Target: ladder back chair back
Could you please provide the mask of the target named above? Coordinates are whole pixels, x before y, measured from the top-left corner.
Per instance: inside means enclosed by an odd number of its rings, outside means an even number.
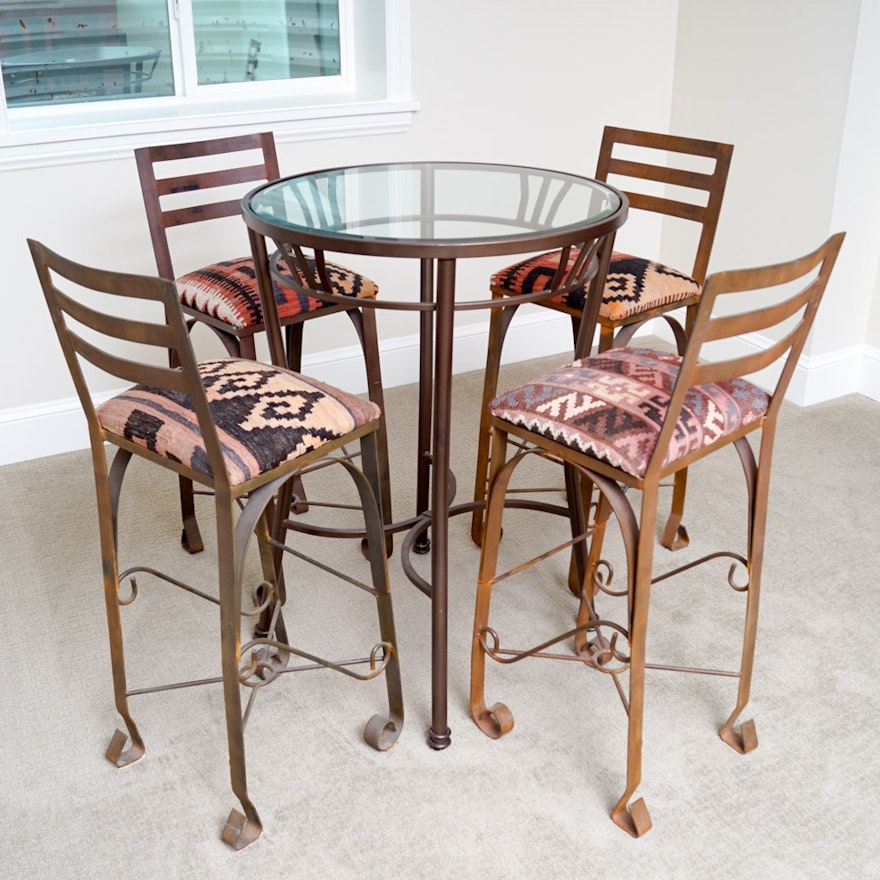
[[[169,230],[192,224],[241,216],[241,197],[254,186],[281,177],[273,135],[269,132],[185,143],[143,147],[135,150],[135,158],[159,276],[176,282],[181,307],[190,324],[204,324],[216,334],[230,356],[256,359],[255,335],[266,328],[252,255],[233,257],[178,274],[173,263]],[[290,262],[279,254],[274,256],[275,270],[274,296],[280,321],[287,334],[288,367],[296,371],[301,370],[303,322],[312,318],[345,311],[353,322],[364,355],[370,399],[384,409],[376,320],[372,309],[358,310],[358,299],[376,297],[379,287],[370,279],[338,264],[328,264],[321,277],[331,292],[351,298],[351,305],[328,302],[305,294],[283,282],[291,277]],[[202,549],[194,508],[191,484],[181,482],[183,544],[191,553]],[[387,486],[387,443],[384,424],[379,433],[380,465],[384,474],[383,503],[390,518],[390,490]]]
[[[605,127],[597,164],[596,179],[614,183],[627,194],[632,208],[697,223],[700,230],[692,268],[676,269],[650,259],[619,253],[613,254],[599,318],[601,331],[599,350],[605,350],[613,344],[626,345],[641,325],[652,318],[663,316],[673,330],[680,353],[684,350],[687,326],[694,318],[694,309],[707,274],[733,153],[733,145],[698,139],[611,127]],[[683,156],[712,162],[710,171],[678,167],[676,159]],[[676,189],[662,195],[638,189],[638,181],[656,182]],[[688,308],[688,319],[684,328],[670,313],[683,307]],[[621,148],[636,148],[638,159],[623,158],[618,154]]]
[[[513,727],[513,715],[504,703],[487,704],[485,697],[486,657],[509,663],[534,655],[574,660],[612,676],[628,714],[626,786],[611,814],[615,823],[637,837],[652,826],[643,798],[630,802],[640,782],[645,670],[653,668],[730,676],[739,679],[735,706],[720,728],[721,739],[741,753],[758,745],[753,721],[738,722],[749,700],[757,625],[772,452],[779,410],[844,238],[839,232],[810,255],[771,267],[717,273],[707,279],[684,355],[634,348],[614,348],[560,368],[496,397],[490,407],[493,436],[492,479],[479,573],[472,646],[471,712],[478,726],[490,737],[502,736]],[[646,663],[645,652],[651,585],[720,558],[731,568],[725,580],[746,598],[739,668],[733,671]],[[673,570],[655,574],[653,568],[659,482],[732,444],[739,456],[747,490],[745,548],[710,553]],[[515,468],[533,454],[564,465],[570,486],[571,540],[498,574],[500,538],[507,490]],[[534,566],[572,545],[580,547],[586,556],[573,628],[528,650],[502,648],[502,635],[488,624],[493,587],[512,603],[516,577],[534,587]],[[771,340],[763,350],[710,360],[706,347],[753,331]],[[623,548],[609,550],[625,562],[625,584],[612,584],[613,559],[603,559],[604,539],[613,516],[619,529]],[[777,371],[768,391],[745,378],[763,370]],[[595,487],[600,494],[591,519],[581,499],[590,498]],[[549,651],[563,641],[571,645],[569,653]],[[508,438],[517,442],[516,452],[507,460]],[[728,494],[719,491],[713,501],[727,504]],[[628,694],[619,677],[629,673]],[[518,553],[515,541],[503,558]],[[540,619],[538,609],[531,609],[529,618]]]
[[[611,255],[598,317],[600,351],[627,344],[643,323],[661,316],[673,330],[679,354],[684,351],[687,333],[707,274],[734,146],[700,139],[607,126],[604,130],[597,162],[596,179],[617,186],[628,197],[631,211],[644,211],[692,222],[701,228],[692,267],[677,270],[656,260],[617,251]],[[523,260],[494,274],[489,284],[493,297],[501,298],[545,286],[548,272],[559,264],[559,250]],[[683,514],[686,472],[676,482],[671,514],[664,533],[664,545],[671,549],[686,546],[689,537],[681,522]],[[491,400],[495,393],[504,336],[513,314],[505,319],[492,313],[500,328],[490,339],[483,401]],[[539,305],[570,315],[576,340],[584,309],[586,289],[582,287],[541,301]],[[483,411],[473,501],[484,501],[488,467],[488,430]],[[472,537],[479,543],[483,517],[479,508],[472,518]],[[684,325],[672,314],[684,307],[687,317]],[[695,163],[711,164],[711,170],[694,170]],[[664,186],[663,194],[656,193],[657,185]]]
[[[248,794],[245,767],[244,725],[258,690],[284,673],[298,671],[290,662],[292,655],[309,659],[304,669],[323,664],[364,680],[385,674],[389,710],[369,720],[363,735],[378,750],[390,748],[400,734],[403,718],[398,655],[381,520],[377,503],[378,479],[376,436],[381,415],[375,404],[290,371],[240,357],[197,363],[173,281],[95,269],[64,259],[38,242],[28,241],[46,301],[88,424],[96,488],[105,599],[115,703],[126,729],[115,731],[105,756],[119,768],[141,759],[145,744],[131,713],[130,697],[146,691],[129,688],[120,612],[157,580],[178,586],[220,608],[220,677],[160,685],[148,692],[222,682],[231,785],[242,809],[234,808],[220,837],[231,847],[239,850],[260,836],[263,824]],[[363,583],[342,572],[338,576],[370,593],[376,603],[378,640],[361,664],[349,667],[302,652],[288,642],[282,611],[284,593],[277,576],[268,513],[274,494],[303,467],[318,460],[331,462],[331,454],[354,441],[361,445],[363,471],[343,456],[339,463],[351,475],[363,510],[369,550],[369,581]],[[211,593],[150,567],[139,565],[120,571],[117,526],[123,478],[134,455],[206,487],[213,494],[216,519],[217,586]],[[97,372],[134,385],[96,407],[89,383]],[[258,582],[243,604],[246,555],[254,535],[260,558]],[[242,618],[268,620],[259,637],[242,640]],[[242,691],[251,693],[243,714]],[[115,450],[109,468],[105,447]],[[139,552],[148,553],[150,542],[146,537]]]

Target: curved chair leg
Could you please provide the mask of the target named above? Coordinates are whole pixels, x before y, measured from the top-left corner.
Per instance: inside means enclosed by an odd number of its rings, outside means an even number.
[[[643,798],[639,798],[627,807],[628,795],[625,794],[612,811],[611,815],[614,822],[633,837],[640,837],[652,828],[652,822]]]
[[[235,851],[239,851],[243,849],[259,837],[262,832],[262,827],[258,816],[251,805],[250,815],[243,814],[235,808],[231,810],[221,834],[221,839],[224,843]]]
[[[742,722],[738,731],[734,725],[749,701],[750,687],[753,664],[758,611],[759,580],[752,569],[747,594],[747,604],[739,685],[736,706],[719,731],[720,738],[741,755],[758,748],[758,740],[754,719]]]
[[[589,528],[589,520],[592,503],[593,483],[585,474],[574,467],[566,465],[564,470],[565,476],[565,490],[567,499],[579,498],[581,503],[577,506],[569,504],[571,533],[573,539],[586,534]],[[592,551],[592,542],[596,539],[591,535],[589,539],[573,545],[570,559],[568,580],[569,590],[575,596],[580,596]]]
[[[286,590],[283,566],[284,551],[282,547],[286,533],[285,521],[288,517],[288,512],[296,512],[292,502],[293,494],[302,483],[302,476],[297,473],[282,483],[275,497],[266,507],[267,520],[269,524],[269,533],[276,543],[266,549],[272,560],[272,570],[278,595],[278,601],[282,606],[286,600]],[[272,619],[276,612],[274,607],[270,606],[263,611],[254,628],[254,637],[263,639],[269,635]],[[283,617],[279,617],[278,625],[283,633],[283,641],[286,641],[286,629],[284,628]],[[261,602],[264,597],[259,595]]]
[[[581,598],[576,624],[578,628],[583,627],[589,622],[590,614],[594,612],[594,603],[596,588],[595,577],[602,550],[606,530],[611,512],[611,505],[606,495],[600,491],[597,506],[584,577],[578,591]],[[593,656],[593,646],[590,642],[590,637],[588,629],[581,629],[576,633],[574,644],[575,653],[582,657]],[[600,650],[605,646],[599,645]]]
[[[477,726],[489,737],[498,738],[509,732],[514,726],[513,715],[505,704],[497,702],[490,707],[485,706],[485,675],[486,649],[483,640],[486,636],[492,587],[497,568],[498,552],[502,529],[502,517],[506,493],[512,473],[516,463],[515,459],[502,468],[499,463],[505,458],[502,450],[506,443],[506,435],[497,430],[492,430],[492,438],[499,448],[492,456],[493,470],[486,513],[485,532],[483,537],[479,570],[472,641],[470,695],[470,711]]]
[[[629,628],[630,669],[628,719],[627,776],[625,791],[612,810],[611,817],[616,824],[632,836],[639,837],[648,831],[652,825],[644,800],[640,798],[630,804],[631,799],[641,780],[645,676],[645,652],[652,573],[654,534],[656,522],[658,486],[645,484],[642,495],[640,520],[636,531],[622,523],[622,533],[629,550],[637,533],[635,556],[628,568],[631,573]]]
[[[361,440],[361,455],[362,473],[349,463],[345,463],[357,487],[365,519],[367,554],[370,563],[372,584],[376,600],[381,640],[386,644],[396,646],[397,642],[390,588],[390,584],[386,554],[382,552],[386,538],[378,503],[382,474],[382,457],[377,448],[383,440],[375,434],[367,434]],[[395,745],[401,735],[404,719],[404,711],[398,651],[394,648],[384,671],[389,709],[388,715],[373,715],[364,728],[364,740],[378,751],[386,751]]]
[[[733,723],[742,711],[738,702],[737,707],[719,731],[720,738],[740,754],[745,754],[758,747],[758,739],[754,720],[750,719],[742,723],[738,733]]]
[[[382,523],[389,525],[393,522],[390,472],[383,383],[382,382],[376,313],[374,308],[366,307],[358,310],[350,310],[348,314],[354,325],[362,348],[366,372],[368,398],[379,407],[383,414],[377,431],[376,446],[378,461],[378,495]],[[390,556],[393,551],[393,535],[389,533],[386,537],[386,553]]]
[[[683,469],[675,473],[671,510],[663,531],[661,539],[662,546],[674,552],[689,545],[689,536],[686,528],[682,523],[683,513],[686,493],[687,469]],[[683,355],[687,346],[688,335],[696,313],[696,308],[692,306],[687,309],[686,326],[682,326],[680,322],[669,314],[663,316],[665,321],[672,328],[678,354]]]
[[[233,526],[232,500],[226,493],[215,493],[217,532],[222,674],[226,720],[231,787],[243,810],[233,808],[221,833],[221,840],[235,850],[241,850],[258,838],[262,832],[262,822],[247,792],[244,737],[240,678],[241,584],[239,570],[249,534],[242,534],[248,521],[246,508],[239,520],[239,528]],[[265,506],[269,499],[257,491],[249,500],[248,507],[255,504]]]
[[[682,523],[684,505],[686,496],[687,468],[675,472],[671,509],[661,537],[661,544],[667,549],[674,551],[684,548],[689,544],[689,536],[686,528]]]
[[[104,448],[92,449],[99,517],[105,602],[108,626],[115,705],[125,724],[127,734],[117,728],[105,753],[106,758],[117,767],[127,766],[139,760],[145,753],[144,743],[129,710],[120,609],[119,576],[117,541],[118,508],[122,482],[132,453],[118,449],[108,475]],[[131,739],[130,748],[125,749],[126,742]]]
[[[193,481],[180,475],[179,485],[182,527],[181,538],[181,544],[188,553],[193,554],[203,551],[204,547],[197,520],[195,510]]]
[[[478,502],[485,502],[488,496],[489,480],[491,433],[489,423],[488,405],[497,392],[503,345],[509,327],[518,307],[514,306],[491,308],[487,353],[480,413],[480,418],[473,501]],[[481,544],[484,519],[484,511],[482,507],[478,507],[473,511],[471,523],[471,535],[473,542],[479,546]]]
[[[603,326],[600,335],[600,339],[599,352],[605,351],[613,347],[620,348],[628,346],[638,329],[640,329],[644,322],[636,322],[619,327],[615,332],[613,328]]]
[[[677,353],[683,356],[686,350],[689,330],[684,326],[671,314],[664,314],[663,318],[672,331],[675,340]],[[687,312],[687,316],[686,320],[689,326],[692,322],[695,314],[695,309],[688,308]]]
[[[747,598],[738,693],[736,706],[719,731],[721,739],[742,755],[758,747],[758,740],[754,721],[750,719],[741,724],[738,732],[735,727],[736,721],[748,703],[753,666],[758,615],[769,480],[769,448],[765,449],[762,436],[761,467],[757,465],[750,445],[742,438],[734,443],[740,456],[749,489],[749,549]]]
[[[262,834],[262,821],[247,793],[243,728],[239,687],[238,664],[235,660],[235,646],[230,644],[231,636],[228,619],[225,623],[222,637],[224,696],[226,708],[231,786],[244,812],[233,808],[221,833],[221,840],[235,850],[242,850]]]
[[[304,331],[304,322],[300,321],[284,326],[287,360],[287,367],[296,372],[302,372],[302,358]],[[298,515],[308,512],[309,506],[301,474],[297,474],[291,483],[290,497],[297,499],[290,508],[291,513]]]
[[[270,602],[257,620],[254,630],[254,638],[272,639],[281,645],[289,645],[282,609],[286,599],[282,562],[284,553],[273,545],[271,539],[278,527],[276,516],[281,504],[276,500],[284,498],[284,488],[294,480],[291,476],[280,488],[276,496],[266,504],[252,528],[253,534],[257,538],[263,578],[263,583],[258,586],[256,598],[261,604],[270,598],[269,591],[274,589],[274,601]],[[268,656],[262,659],[277,668],[286,668],[290,659],[290,652],[278,647],[263,649]],[[236,529],[250,528],[251,519]],[[244,559],[243,551],[239,558]],[[239,581],[242,575],[238,572]]]

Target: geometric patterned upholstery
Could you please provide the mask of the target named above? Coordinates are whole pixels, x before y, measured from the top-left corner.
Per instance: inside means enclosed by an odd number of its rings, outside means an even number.
[[[181,302],[190,308],[216,318],[238,329],[243,330],[263,323],[262,311],[253,262],[249,256],[213,264],[188,273],[175,280]],[[379,289],[374,282],[345,267],[327,262],[326,269],[334,293],[360,298],[375,298]],[[281,320],[334,305],[314,297],[300,294],[288,286],[275,283],[273,288]],[[277,265],[283,275],[290,277],[290,271],[285,261],[279,260]],[[308,259],[310,269],[314,269],[314,260]]]
[[[496,397],[488,407],[494,416],[607,462],[636,477],[643,477],[658,439],[681,362],[680,356],[646,349],[620,348],[579,360]],[[664,464],[676,461],[765,416],[771,399],[767,393],[746,380],[737,378],[731,381],[691,387],[686,397]]]
[[[199,370],[222,448],[231,484],[236,486],[347,433],[380,418],[380,409],[374,403],[285,369],[250,360],[224,359],[200,363]],[[105,402],[96,411],[103,429],[145,447],[166,458],[184,463],[209,477],[212,473],[190,398],[182,393],[137,385]]]
[[[599,313],[601,317],[616,321],[665,305],[699,295],[702,287],[690,276],[656,262],[626,254],[616,252],[612,254]],[[495,273],[491,279],[491,286],[502,288],[511,294],[536,292],[548,287],[558,266],[560,250],[528,258]],[[544,304],[556,303],[580,311],[584,308],[585,290],[583,286],[572,291],[549,298]],[[570,266],[578,256],[578,249],[572,249],[569,258]]]

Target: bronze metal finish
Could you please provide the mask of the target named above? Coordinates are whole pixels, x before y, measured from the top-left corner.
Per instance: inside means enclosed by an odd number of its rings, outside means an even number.
[[[381,751],[390,748],[401,734],[403,715],[399,662],[385,554],[382,523],[377,503],[378,471],[376,444],[378,420],[237,485],[232,485],[173,281],[88,268],[59,256],[38,242],[28,241],[44,294],[88,423],[97,496],[105,597],[115,701],[125,729],[114,732],[105,756],[119,768],[141,759],[146,748],[129,706],[131,696],[218,682],[223,687],[231,784],[238,801],[222,831],[223,842],[238,851],[260,836],[263,824],[246,788],[244,729],[258,692],[267,684],[289,672],[326,666],[361,679],[385,675],[389,712],[370,718],[363,733],[368,743]],[[369,582],[348,581],[376,598],[379,641],[361,658],[332,661],[298,649],[288,641],[282,613],[283,585],[276,577],[275,554],[282,551],[270,539],[269,509],[274,495],[304,468],[337,452],[346,444],[360,443],[363,472],[343,456],[339,464],[353,479],[365,517],[365,535],[371,549]],[[119,504],[126,468],[135,454],[203,486],[213,496],[216,518],[217,594],[199,588],[143,565],[120,571],[117,535]],[[127,683],[120,609],[135,602],[145,580],[179,587],[220,609],[220,676],[133,689]],[[103,428],[96,413],[82,361],[117,379],[176,391],[189,400],[203,440],[213,476],[206,475]],[[262,572],[243,607],[245,557],[255,538]],[[242,616],[249,620],[266,619],[266,626],[257,636],[242,643]],[[150,309],[162,312],[158,320],[119,317],[119,313],[143,315]],[[105,445],[116,449],[108,470]],[[162,366],[168,351],[173,366]],[[292,656],[306,661],[292,666]],[[244,706],[242,687],[250,693]],[[143,360],[134,360],[146,349]]]
[[[705,280],[725,190],[733,149],[731,145],[697,139],[605,126],[597,162],[596,179],[619,186],[626,196],[632,209],[651,212],[697,224],[701,229],[690,277],[702,284]],[[517,309],[515,304],[492,313],[485,375],[474,492],[474,501],[485,501],[489,466],[489,431],[487,406],[496,394],[504,338]],[[624,346],[645,322],[662,316],[673,330],[679,352],[683,352],[699,296],[657,307],[622,320],[613,320],[597,313],[600,330],[598,350]],[[671,510],[661,543],[669,549],[679,549],[689,543],[686,529],[681,525],[685,497],[686,473],[683,469],[676,477]],[[584,324],[581,312],[562,303],[545,300],[538,304],[570,315],[575,336],[575,358],[590,353],[583,342],[578,342],[577,333]],[[483,507],[477,506],[472,517],[472,539],[479,544],[483,523]],[[682,166],[681,156],[712,162],[712,171],[697,171]],[[492,297],[512,300],[507,288],[492,286]],[[655,195],[657,183],[675,187],[675,195]],[[685,327],[672,315],[680,308],[687,309]],[[637,147],[636,160],[624,151]]]
[[[241,185],[276,180],[280,175],[273,134],[269,132],[179,144],[143,147],[134,152],[159,275],[170,280],[177,276],[173,266],[168,230],[189,224],[241,215]],[[284,320],[287,353],[285,365],[296,371],[301,371],[304,321],[344,311],[352,321],[364,355],[370,399],[382,408],[384,404],[375,313],[370,310],[361,312],[357,298],[340,297],[320,310],[306,310]],[[214,316],[180,304],[191,328],[197,322],[208,326],[218,337],[231,357],[256,358],[255,335],[265,330],[265,323],[240,329]],[[198,552],[202,546],[194,511],[191,484],[182,477],[181,496],[183,527],[182,543],[191,552]],[[383,472],[387,471],[387,442],[384,423],[378,429],[380,465]],[[296,491],[300,498],[298,512],[306,508],[304,491],[298,476],[289,484],[287,492]],[[382,506],[387,518],[391,513],[391,501],[386,480],[382,480]],[[215,157],[214,165],[195,168],[194,163]],[[216,168],[216,157],[222,157],[225,164],[223,168]],[[322,278],[327,290],[332,289],[322,270]],[[231,186],[237,187],[238,197],[230,195]]]
[[[758,746],[753,720],[738,723],[749,699],[754,656],[772,450],[778,412],[845,235],[840,232],[808,256],[771,267],[714,274],[705,285],[658,439],[641,478],[569,446],[492,416],[491,484],[482,547],[472,643],[471,712],[476,724],[490,737],[502,736],[513,727],[513,715],[504,703],[487,704],[484,692],[486,657],[510,664],[529,656],[573,659],[611,676],[621,696],[628,718],[626,785],[611,813],[614,822],[635,837],[652,827],[643,799],[632,801],[641,778],[645,670],[654,669],[729,676],[739,680],[735,706],[720,728],[720,738],[741,754]],[[498,574],[499,546],[508,485],[515,469],[531,454],[561,463],[589,491],[568,493],[572,515],[572,541],[588,547],[586,571],[580,588],[575,626],[526,650],[502,648],[500,634],[488,624],[492,590],[568,546],[571,541]],[[716,560],[730,561],[727,583],[747,599],[740,666],[733,671],[647,663],[645,653],[651,587],[683,571]],[[748,491],[746,552],[720,551],[658,575],[652,570],[660,482],[731,443],[739,455]],[[688,389],[702,384],[722,382],[763,370],[775,363],[780,371],[770,390],[766,415],[680,460],[664,463]],[[753,331],[774,339],[763,351],[714,361],[700,360],[704,344],[738,336]],[[623,540],[625,583],[613,587],[614,568],[602,557],[605,532],[613,516]],[[614,596],[627,602],[620,622],[603,616]],[[588,524],[581,503],[596,488],[599,498]],[[549,647],[571,640],[571,653],[550,653]],[[526,442],[507,460],[508,438]],[[620,675],[629,672],[628,692],[622,685]],[[725,300],[717,315],[712,315],[717,300]],[[639,505],[630,500],[639,491]],[[757,455],[749,441],[754,435]]]
[[[317,272],[304,273],[310,295],[338,303],[319,277],[324,251],[413,259],[420,260],[420,288],[418,301],[364,300],[358,303],[366,313],[375,308],[419,311],[420,353],[420,394],[417,443],[418,467],[416,517],[393,522],[386,516],[386,533],[407,532],[402,548],[405,574],[431,599],[432,639],[432,713],[428,744],[438,750],[448,747],[452,739],[447,716],[447,665],[448,517],[472,506],[452,507],[455,483],[449,471],[453,331],[456,311],[507,306],[496,298],[472,301],[456,299],[455,269],[457,259],[520,253],[556,247],[583,249],[584,258],[556,276],[547,290],[514,298],[513,304],[536,302],[572,285],[588,283],[601,291],[615,232],[627,218],[627,199],[612,186],[601,188],[619,198],[619,205],[601,219],[590,219],[586,204],[578,220],[555,228],[551,222],[555,205],[544,187],[535,195],[535,181],[555,176],[583,184],[587,180],[540,169],[500,165],[445,162],[424,162],[390,166],[363,166],[325,170],[292,177],[251,191],[242,201],[242,210],[249,232],[261,291],[272,362],[285,364],[285,345],[273,309],[271,265],[265,239],[303,268],[302,248],[314,249]],[[424,215],[416,218],[416,233],[372,235],[370,230],[397,218],[369,217],[370,226],[351,232],[342,207],[335,214],[323,209],[324,203],[311,204],[320,183],[341,194],[346,172],[383,174],[385,169],[404,168],[421,176]],[[466,197],[460,217],[449,208],[449,194],[437,185],[444,198],[444,212],[434,216],[434,176],[464,168],[485,176],[515,175],[520,202],[511,214],[498,221],[497,233],[446,237],[436,227],[443,223],[476,219],[465,213],[470,206]],[[253,206],[266,188],[282,186],[290,197],[310,206],[295,222],[255,211]],[[418,575],[407,554],[431,552],[430,582]],[[583,338],[592,339],[599,302],[582,317]],[[495,218],[480,216],[480,223],[490,228]]]

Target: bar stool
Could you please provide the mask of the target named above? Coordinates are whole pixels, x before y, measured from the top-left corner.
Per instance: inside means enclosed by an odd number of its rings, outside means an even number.
[[[628,716],[626,787],[611,813],[614,823],[637,837],[652,825],[643,798],[630,802],[640,782],[645,670],[655,668],[732,676],[739,680],[736,704],[720,729],[720,737],[738,752],[749,752],[758,744],[753,720],[737,723],[749,700],[758,616],[771,459],[779,409],[844,238],[840,232],[808,256],[771,267],[713,274],[705,284],[683,356],[633,348],[616,348],[576,361],[494,398],[489,408],[493,439],[492,476],[479,573],[473,634],[470,708],[481,731],[496,739],[513,729],[513,714],[502,702],[487,705],[485,694],[486,657],[509,664],[531,656],[572,660],[609,675],[616,685]],[[747,597],[740,669],[731,671],[648,664],[645,653],[651,585],[718,558],[731,561],[728,583]],[[741,461],[747,488],[747,545],[744,552],[715,552],[668,572],[655,573],[653,564],[659,482],[732,444]],[[505,598],[518,577],[557,552],[577,545],[589,545],[574,627],[524,650],[509,648],[488,621],[492,590],[504,587]],[[572,539],[498,574],[499,547],[505,499],[512,474],[522,462],[535,455],[564,465],[570,486],[582,485],[569,493]],[[603,543],[612,516],[620,529],[626,573],[624,586],[611,584],[612,561],[603,558]],[[772,339],[762,351],[742,354],[735,345],[710,361],[706,348],[748,332]],[[769,392],[744,377],[776,366]],[[622,623],[605,612],[614,595],[626,601]],[[593,516],[589,519],[580,500],[591,497],[594,486],[600,495]],[[508,439],[526,442],[507,460]],[[549,650],[563,641],[572,643],[570,652]],[[629,672],[628,694],[619,678]],[[749,441],[754,435],[757,457]]]
[[[597,321],[600,328],[598,351],[627,344],[638,329],[654,318],[663,317],[674,333],[679,353],[683,351],[708,268],[728,177],[733,145],[674,135],[605,126],[597,160],[596,179],[617,185],[629,198],[631,219],[644,212],[668,217],[699,232],[691,266],[677,269],[656,259],[617,251],[611,255]],[[489,447],[486,405],[496,393],[504,337],[516,308],[492,311],[475,479],[474,501],[485,501],[488,475]],[[524,259],[495,273],[489,282],[493,298],[499,298],[546,289],[560,262],[560,250]],[[670,514],[661,543],[672,550],[687,546],[688,536],[682,522],[686,485],[686,470],[677,475]],[[576,340],[584,310],[586,290],[583,286],[539,301],[540,306],[570,315]],[[480,542],[483,514],[479,507],[472,516],[472,539]],[[676,315],[685,308],[686,319],[683,324]],[[669,191],[658,192],[657,184],[663,184]]]
[[[244,726],[259,690],[284,674],[323,665],[365,681],[384,673],[389,711],[368,720],[363,736],[373,747],[385,751],[397,741],[404,723],[399,662],[378,497],[379,469],[375,441],[382,413],[375,404],[293,372],[248,359],[230,358],[197,364],[173,281],[88,268],[61,257],[34,240],[28,242],[57,334],[88,422],[97,496],[105,599],[116,707],[126,728],[115,732],[105,755],[116,767],[128,766],[144,756],[144,742],[131,713],[130,698],[136,694],[214,683],[223,686],[231,784],[242,809],[233,808],[221,836],[236,851],[252,843],[262,832],[262,822],[248,793],[245,766]],[[343,456],[337,463],[351,475],[363,509],[369,552],[369,577],[366,583],[340,571],[341,579],[371,594],[376,603],[378,640],[363,659],[340,663],[297,649],[288,639],[282,612],[284,594],[275,573],[276,547],[271,540],[267,509],[274,496],[299,470],[355,441],[361,446],[363,472]],[[139,456],[213,492],[216,526],[218,588],[216,595],[145,565],[119,570],[117,524],[123,479],[132,456]],[[120,610],[138,597],[138,582],[155,580],[177,586],[219,608],[221,677],[132,690],[127,683]],[[135,385],[95,407],[89,384],[98,372]],[[246,552],[255,535],[262,571],[252,591],[254,608],[243,607]],[[242,617],[269,619],[264,632],[242,644]],[[104,445],[116,449],[109,470]],[[251,692],[243,714],[241,688]],[[308,662],[291,666],[292,656]]]
[[[181,307],[188,320],[212,329],[232,357],[256,358],[255,337],[265,329],[256,273],[251,256],[236,256],[180,273],[175,271],[168,232],[195,223],[215,222],[230,217],[240,218],[243,184],[256,185],[281,176],[272,133],[268,132],[225,138],[143,147],[134,153],[159,276],[176,281]],[[363,352],[369,397],[383,410],[384,405],[375,310],[358,308],[358,300],[375,298],[379,289],[374,281],[342,265],[330,263],[322,265],[320,277],[328,291],[351,298],[351,305],[334,304],[295,290],[286,283],[274,285],[279,317],[287,335],[288,366],[295,371],[301,370],[304,323],[312,319],[344,311],[353,323]],[[181,480],[182,544],[191,552],[198,552],[202,546],[195,514],[191,483]],[[391,523],[386,430],[383,423],[378,432],[384,514]],[[290,277],[289,261],[278,255],[277,266],[281,279]],[[308,508],[303,489],[297,485],[298,513]]]

